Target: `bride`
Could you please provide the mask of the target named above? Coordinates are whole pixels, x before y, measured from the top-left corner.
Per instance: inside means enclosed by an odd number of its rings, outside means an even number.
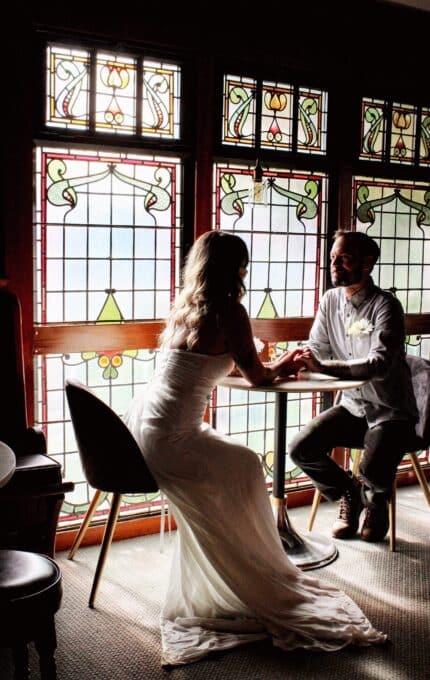
[[[248,315],[240,301],[245,291],[244,279],[248,262],[248,252],[245,242],[236,235],[212,230],[196,240],[189,253],[183,273],[183,286],[170,311],[161,338],[163,357],[160,368],[143,393],[135,396],[124,418],[137,440],[147,463],[160,488],[170,501],[178,530],[168,589],[161,614],[162,665],[176,665],[192,662],[212,652],[271,637],[274,645],[285,650],[304,649],[335,651],[349,644],[362,645],[381,644],[387,636],[375,629],[357,605],[342,591],[299,570],[287,557],[279,537],[258,455],[232,438],[219,434],[202,420],[214,386],[236,366],[252,385],[270,384],[277,377],[296,373],[302,364],[294,360],[296,352],[286,352],[269,365],[259,362]]]

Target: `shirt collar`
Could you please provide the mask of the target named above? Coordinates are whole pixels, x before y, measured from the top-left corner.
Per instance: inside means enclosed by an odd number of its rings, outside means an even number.
[[[354,308],[358,309],[363,303],[367,299],[371,296],[375,289],[375,285],[372,278],[370,276],[369,279],[365,286],[358,291],[348,300],[346,298],[344,293],[344,299],[346,304],[348,302],[352,304]]]

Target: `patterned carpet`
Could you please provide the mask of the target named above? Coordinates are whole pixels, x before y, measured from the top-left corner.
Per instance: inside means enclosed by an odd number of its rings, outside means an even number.
[[[57,654],[58,680],[156,680],[170,676],[171,680],[274,680],[287,678],[291,680],[421,680],[429,676],[430,600],[430,512],[418,487],[408,487],[398,490],[397,513],[398,548],[396,554],[389,551],[388,544],[366,544],[358,539],[338,543],[340,554],[336,561],[318,571],[318,576],[334,583],[354,598],[375,625],[389,634],[390,642],[383,647],[346,649],[336,653],[280,652],[267,642],[246,646],[221,654],[216,654],[196,663],[167,671],[160,668],[160,641],[158,617],[166,586],[174,537],[166,537],[162,553],[158,535],[116,542],[111,547],[94,610],[90,610],[87,604],[98,547],[82,548],[72,563],[63,552],[56,555],[63,572],[64,594],[62,606],[56,617],[58,644]],[[335,504],[322,503],[314,529],[328,535],[336,512]],[[290,511],[290,517],[297,530],[305,532],[309,508],[298,508]],[[0,650],[0,679],[7,680],[13,677],[9,651]],[[36,653],[31,647],[31,678],[39,678]]]

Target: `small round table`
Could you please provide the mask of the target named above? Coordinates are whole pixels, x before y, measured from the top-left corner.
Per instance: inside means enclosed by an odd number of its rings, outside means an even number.
[[[298,534],[293,527],[287,513],[287,505],[285,493],[285,467],[286,445],[287,397],[289,393],[331,393],[363,386],[366,381],[352,380],[340,380],[324,374],[302,372],[300,378],[292,377],[287,379],[277,380],[273,384],[254,386],[250,385],[244,377],[228,376],[218,384],[223,387],[252,391],[275,392],[275,421],[274,425],[275,435],[273,472],[272,501],[277,513],[277,525],[284,548],[289,558],[299,567],[303,570],[315,569],[326,565],[333,561],[338,555],[337,547],[332,539],[315,532],[310,533],[306,538]]]
[[[16,465],[15,455],[11,448],[3,442],[0,442],[0,487],[5,485],[7,483],[14,473]]]

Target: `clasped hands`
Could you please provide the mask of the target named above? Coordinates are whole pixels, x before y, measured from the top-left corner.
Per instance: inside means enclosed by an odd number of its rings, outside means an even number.
[[[305,370],[317,372],[321,371],[321,364],[307,345],[302,347],[299,347],[289,352],[285,352],[278,357],[278,361],[281,365],[280,377],[286,377],[290,375],[294,375]]]

